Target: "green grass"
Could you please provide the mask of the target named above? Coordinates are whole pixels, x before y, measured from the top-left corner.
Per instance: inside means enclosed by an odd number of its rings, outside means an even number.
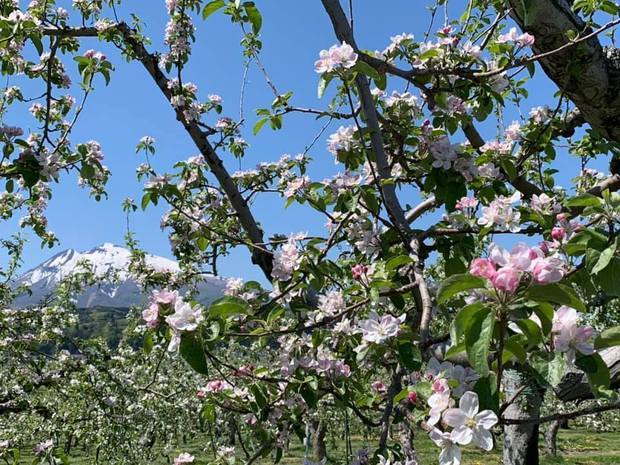
[[[560,430],[558,439],[559,457],[555,458],[545,457],[542,451],[542,437],[541,441],[541,465],[597,465],[601,464],[620,465],[620,433],[593,433],[578,429]],[[471,447],[465,448],[462,465],[501,465],[501,444],[497,444],[495,450],[489,454]],[[426,435],[421,432],[416,439],[416,445],[422,464],[427,465],[433,465],[438,463],[438,448],[430,441]],[[281,461],[283,465],[302,465],[303,448],[299,441],[295,440]],[[344,463],[344,443],[339,439],[334,439],[327,437],[328,455],[333,459],[332,463]],[[202,450],[207,442],[199,437],[183,445],[179,445],[178,451],[190,452],[198,458],[209,459]],[[90,465],[94,463],[93,457],[83,454],[77,449],[71,456],[71,465]],[[362,437],[354,437],[352,443],[354,452],[365,445],[370,449],[376,445],[376,441],[366,442]],[[24,451],[20,464],[31,464],[33,457],[29,451]],[[161,465],[169,463],[162,455],[161,458],[148,462],[153,465]],[[255,463],[267,464],[271,463],[272,459],[265,459]],[[240,456],[240,463],[243,463],[243,456]],[[170,459],[177,454],[172,453]]]

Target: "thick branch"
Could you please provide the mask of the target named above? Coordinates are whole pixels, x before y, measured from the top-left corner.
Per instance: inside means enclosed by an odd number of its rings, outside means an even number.
[[[360,74],[356,79],[356,83],[362,108],[370,131],[372,148],[378,169],[378,182],[384,198],[386,208],[391,219],[405,241],[405,247],[410,248],[416,262],[414,266],[414,278],[417,286],[414,290],[414,297],[421,316],[420,331],[421,336],[424,341],[429,335],[430,318],[432,313],[432,300],[423,275],[423,243],[416,238],[407,243],[412,237],[411,230],[403,209],[398,200],[394,184],[381,182],[391,177],[391,170],[385,150],[374,99],[372,96],[367,78]],[[337,37],[341,41],[347,43],[355,49],[359,49],[355,41],[351,27],[341,6],[339,0],[322,0],[323,5],[330,18]]]
[[[505,419],[507,418],[500,419],[500,423],[509,425],[513,424],[525,424],[544,423],[559,420],[565,420],[577,418],[581,416],[597,413],[613,410],[617,410],[620,409],[620,401],[616,401],[608,404],[600,405],[582,409],[566,413],[554,414],[537,418],[517,419]]]
[[[536,40],[533,49],[537,55],[541,55],[539,62],[546,73],[556,84],[578,107],[589,124],[607,138],[620,142],[620,62],[617,49],[602,47],[596,35],[592,35],[575,47],[561,48],[572,42],[567,36],[567,31],[573,31],[585,37],[593,32],[579,16],[571,8],[572,1],[564,0],[541,0],[528,3],[527,13],[523,9],[524,2],[520,0],[510,0],[514,19],[522,29],[533,34]],[[554,54],[544,55],[555,50]]]

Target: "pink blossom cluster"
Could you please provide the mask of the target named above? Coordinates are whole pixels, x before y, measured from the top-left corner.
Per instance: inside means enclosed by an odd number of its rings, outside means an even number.
[[[166,26],[164,40],[169,47],[169,53],[161,55],[160,64],[164,67],[172,63],[183,63],[190,51],[190,45],[189,40],[195,32],[195,28],[188,15],[182,15],[179,17],[174,17],[169,20]]]
[[[92,49],[89,49],[91,50],[87,50],[84,54],[84,57],[89,59],[93,59],[98,61],[102,61],[106,60],[106,55],[101,52],[96,51]]]
[[[351,151],[356,143],[355,137],[356,129],[352,126],[345,127],[341,125],[335,133],[330,135],[327,140],[327,147],[329,152],[336,156],[339,151]]]
[[[429,150],[434,160],[432,166],[436,168],[449,169],[451,168],[453,163],[457,160],[458,154],[457,150],[460,146],[457,144],[452,144],[447,136],[442,136],[430,144]]]
[[[334,194],[337,195],[348,192],[354,187],[359,185],[363,183],[363,177],[359,174],[348,171],[344,173],[339,173],[332,178],[327,178],[322,181],[322,184],[327,188],[331,189]]]
[[[328,50],[322,50],[320,53],[320,59],[315,62],[315,71],[321,74],[338,70],[347,69],[352,67],[356,64],[358,57],[353,48],[347,43],[344,42],[340,45],[334,45]]]
[[[500,155],[509,155],[512,151],[513,145],[514,145],[512,141],[505,141],[501,142],[497,140],[493,140],[484,144],[479,150],[484,153],[489,152],[494,152]]]
[[[309,187],[311,182],[309,177],[304,175],[305,176],[294,177],[287,182],[283,194],[287,198],[292,198],[299,194],[303,193],[307,187]]]
[[[178,298],[179,298],[178,291],[158,290],[153,290],[149,299],[149,306],[142,312],[142,316],[146,323],[147,327],[153,329],[158,327],[160,323],[160,307],[166,307],[173,308]]]
[[[413,34],[403,32],[402,34],[398,34],[390,37],[390,43],[388,46],[381,54],[385,56],[391,55],[395,52],[401,47],[413,41],[414,37]]]
[[[520,200],[521,196],[519,192],[515,192],[512,196],[508,197],[503,196],[499,196],[490,203],[489,206],[482,208],[482,217],[478,219],[478,224],[487,227],[496,227],[501,230],[515,232],[517,232],[521,229],[519,223],[521,216],[520,212],[511,206]]]
[[[456,202],[455,208],[464,212],[472,212],[478,206],[479,202],[476,198],[472,197],[463,197]]]
[[[508,43],[510,42],[515,43],[522,47],[531,46],[535,43],[535,37],[527,32],[519,35],[515,27],[512,27],[508,33],[499,35],[497,39],[497,43]]]
[[[548,284],[560,281],[566,273],[566,264],[557,257],[546,256],[539,247],[529,247],[523,243],[516,244],[510,252],[494,243],[489,248],[489,258],[477,258],[470,264],[470,273],[475,276],[486,278],[492,284],[494,288],[507,294],[514,294],[522,280],[528,276],[537,284]]]
[[[291,278],[293,273],[299,268],[302,257],[297,245],[298,239],[296,236],[291,236],[279,249],[275,251],[273,261],[272,277],[279,281],[287,281]]]
[[[594,353],[594,348],[592,344],[592,339],[594,332],[593,328],[587,325],[581,326],[579,324],[580,317],[575,309],[567,306],[561,306],[554,314],[552,329],[554,347],[556,351],[565,353],[569,363],[574,363],[577,352],[586,355],[590,355]]]

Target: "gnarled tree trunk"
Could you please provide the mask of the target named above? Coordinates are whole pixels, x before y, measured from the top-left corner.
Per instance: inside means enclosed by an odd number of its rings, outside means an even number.
[[[525,420],[539,417],[544,391],[532,378],[522,371],[513,369],[509,369],[504,372],[504,378],[506,397],[509,399],[516,395],[516,399],[507,407],[504,413],[504,418]],[[504,465],[539,465],[538,443],[539,425],[535,423],[525,423],[516,425],[504,425],[504,437],[503,460]]]

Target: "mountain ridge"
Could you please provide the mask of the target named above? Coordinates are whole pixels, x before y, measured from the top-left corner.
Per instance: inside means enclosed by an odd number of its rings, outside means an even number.
[[[83,252],[70,249],[57,253],[37,266],[28,270],[14,281],[14,286],[25,285],[30,289],[31,295],[24,293],[20,295],[13,301],[12,306],[16,308],[24,308],[38,305],[55,290],[59,283],[74,272],[77,264],[83,260],[90,262],[94,273],[102,279],[100,284],[87,287],[77,298],[77,308],[104,307],[127,307],[145,304],[146,298],[139,285],[131,276],[127,270],[131,255],[129,249],[107,242]],[[227,280],[213,275],[205,275],[205,279],[198,284],[198,300],[204,303],[209,303],[222,295]],[[179,270],[177,262],[168,258],[147,254],[145,258],[146,264],[158,271],[168,271],[175,272]]]

